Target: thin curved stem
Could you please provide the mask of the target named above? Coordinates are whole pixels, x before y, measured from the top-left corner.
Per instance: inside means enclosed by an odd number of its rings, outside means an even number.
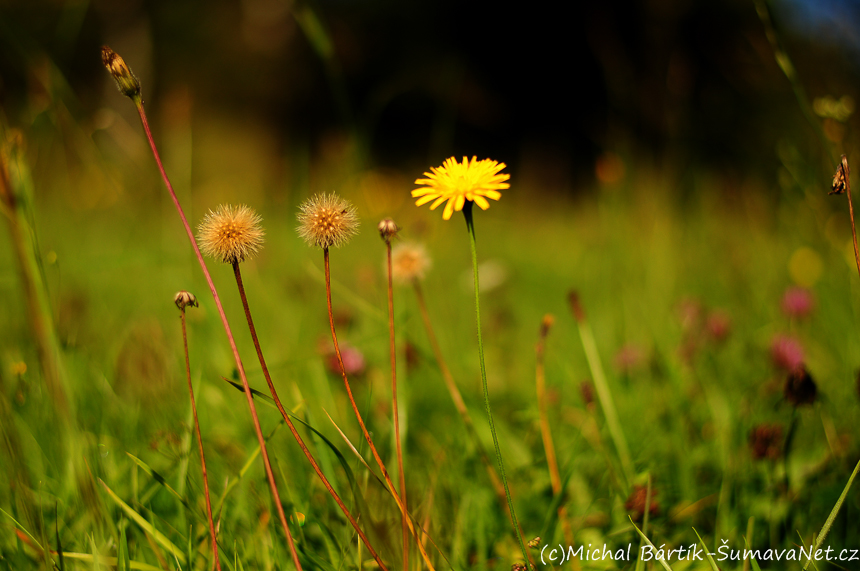
[[[328,313],[332,338],[336,356],[341,372],[347,394],[352,408],[361,428],[362,432],[383,475],[384,480],[390,491],[403,517],[407,519],[407,524],[415,539],[423,559],[430,570],[435,571],[433,566],[414,527],[409,519],[408,513],[398,493],[367,429],[353,396],[344,365],[337,338],[332,309],[329,252],[328,248],[324,248],[324,259],[325,279]]]
[[[149,127],[142,101],[139,96],[133,99],[137,109],[147,138],[161,175],[174,203],[214,299],[223,326],[241,379],[258,440],[273,501],[278,510],[282,526],[290,548],[292,558],[297,570],[301,571],[301,567],[292,537],[284,515],[277,487],[269,460],[268,454],[250,388],[240,356],[218,293],[198,246],[195,238],[164,168]]]
[[[276,391],[265,361],[258,338],[251,314],[244,287],[238,262],[234,261],[233,266],[234,274],[242,302],[246,318],[260,364],[272,396],[275,403],[289,429],[324,486],[354,528],[382,571],[388,570],[355,519],[351,514],[326,477],[298,432],[281,402]]]
[[[463,421],[468,433],[472,439],[481,460],[486,468],[497,497],[506,510],[508,509],[505,491],[494,466],[489,458],[485,449],[478,436],[471,417],[460,392],[447,365],[431,322],[421,286],[417,280],[413,280],[416,297],[422,319],[433,353],[441,372],[443,380],[455,406]]]
[[[474,278],[478,349],[483,392],[488,421],[492,436],[497,462],[498,469],[502,480],[509,509],[509,513],[525,562],[531,563],[520,529],[508,485],[498,438],[496,432],[490,402],[483,347],[480,312],[479,277],[476,247],[476,240],[472,212],[472,201],[466,201],[463,210],[470,239]]]
[[[212,514],[207,472],[201,433],[199,423],[191,378],[190,369],[190,362],[188,349],[185,307],[181,308],[181,320],[186,370],[186,375],[189,391],[195,429],[199,447],[199,452],[200,456],[204,489],[204,495],[212,544],[215,567],[218,571],[221,571],[217,543],[216,532]]]
[[[392,252],[390,240],[386,240],[387,254],[388,307],[389,311],[389,329],[392,387],[392,402],[393,420],[395,431],[396,452],[398,465],[400,490],[404,510],[408,509],[400,432],[399,415],[399,410],[397,396],[396,353],[394,318],[392,264]],[[407,517],[405,512],[402,517],[403,561],[403,570],[408,571],[408,528]]]

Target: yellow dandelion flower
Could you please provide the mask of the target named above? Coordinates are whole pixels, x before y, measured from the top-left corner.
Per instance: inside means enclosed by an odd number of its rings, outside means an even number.
[[[300,223],[297,232],[309,245],[326,249],[343,245],[358,232],[359,223],[356,208],[349,202],[333,193],[331,194],[319,194],[305,201],[300,207],[300,212],[297,217]]]
[[[431,173],[424,173],[427,178],[417,179],[414,184],[426,185],[411,192],[413,198],[419,198],[416,202],[417,207],[432,201],[431,211],[447,200],[442,219],[449,220],[455,210],[462,211],[466,200],[471,201],[484,210],[489,208],[488,198],[498,201],[501,196],[499,190],[511,188],[505,181],[511,178],[509,174],[499,172],[507,165],[488,159],[479,161],[474,157],[469,161],[465,156],[460,164],[452,157],[445,160],[441,167],[431,167]]]
[[[262,219],[254,210],[244,205],[236,207],[228,205],[222,205],[214,212],[210,211],[204,218],[198,228],[198,239],[201,251],[206,255],[225,263],[241,262],[251,258],[258,253],[262,247],[264,239],[264,232],[261,226]]]

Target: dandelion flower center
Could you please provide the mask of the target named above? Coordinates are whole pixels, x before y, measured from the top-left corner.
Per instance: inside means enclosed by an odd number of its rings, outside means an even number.
[[[507,165],[488,159],[478,161],[475,156],[470,160],[464,157],[461,164],[452,156],[445,160],[441,167],[431,167],[431,172],[424,172],[425,178],[417,179],[415,183],[423,186],[410,192],[414,198],[418,198],[415,205],[419,206],[431,202],[431,211],[446,201],[442,219],[449,220],[454,211],[461,211],[467,200],[473,202],[484,210],[490,208],[487,199],[499,200],[502,194],[498,191],[511,187],[506,181],[510,178],[510,174],[500,173]]]
[[[309,245],[326,249],[343,245],[353,236],[357,234],[359,223],[355,207],[349,202],[337,195],[333,194],[319,194],[309,199],[301,205],[299,213],[297,217],[300,224],[296,231]]]
[[[198,238],[202,252],[207,255],[225,263],[241,262],[251,258],[258,253],[262,246],[264,239],[264,232],[261,226],[261,217],[249,207],[242,205],[236,207],[228,205],[222,205],[214,212],[210,211],[204,218],[198,228]]]

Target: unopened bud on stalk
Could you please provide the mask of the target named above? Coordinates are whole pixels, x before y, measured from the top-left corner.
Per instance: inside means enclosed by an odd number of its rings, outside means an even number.
[[[198,307],[198,302],[195,296],[189,292],[185,291],[179,291],[175,296],[174,301],[178,308],[184,311],[185,307],[189,306]]]
[[[399,229],[395,222],[391,218],[387,218],[379,222],[378,226],[378,230],[382,239],[387,243],[390,243],[391,239],[395,236]]]
[[[103,46],[101,50],[102,58],[102,62],[116,81],[120,92],[132,99],[140,98],[141,89],[139,81],[121,57],[107,46]]]

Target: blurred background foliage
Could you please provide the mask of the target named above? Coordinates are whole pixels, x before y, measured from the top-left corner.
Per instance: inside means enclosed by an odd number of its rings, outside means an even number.
[[[172,125],[186,120],[203,139],[230,117],[229,134],[241,149],[243,137],[257,139],[255,152],[287,157],[297,150],[312,160],[352,145],[362,164],[415,171],[453,154],[490,156],[513,165],[515,177],[545,192],[580,193],[616,155],[671,167],[680,173],[702,166],[719,172],[729,187],[752,175],[773,182],[782,161],[780,144],[792,146],[800,157],[818,167],[854,137],[851,113],[831,117],[824,102],[817,108],[831,124],[826,130],[832,149],[822,147],[800,111],[791,87],[778,65],[752,0],[602,2],[580,5],[567,14],[547,5],[512,7],[480,2],[418,1],[405,4],[388,0],[243,0],[238,2],[170,1],[5,1],[1,7],[0,100],[12,126],[34,126],[52,104],[60,104],[90,137],[113,126],[112,112],[130,116],[127,106],[120,106],[96,54],[103,43],[122,54],[142,80],[151,113]],[[857,100],[859,7],[853,2],[784,0],[769,3],[773,23],[810,99]]]

